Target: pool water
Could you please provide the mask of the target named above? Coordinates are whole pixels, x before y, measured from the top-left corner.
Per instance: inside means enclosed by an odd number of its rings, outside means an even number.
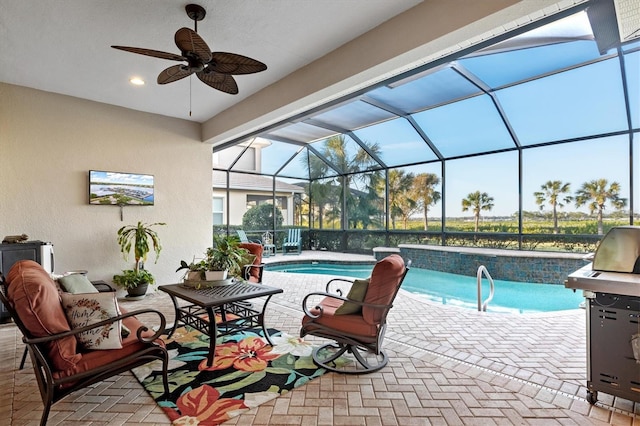
[[[518,282],[494,279],[495,294],[487,309],[488,312],[528,313],[557,311],[578,308],[583,299],[581,292],[576,292],[561,285]],[[402,285],[402,289],[421,296],[431,301],[448,305],[477,309],[477,282],[475,277],[417,268],[411,268]],[[370,276],[373,265],[356,265],[315,263],[313,264],[296,264],[272,266],[267,266],[267,270],[294,273],[317,274],[363,278]],[[482,295],[484,300],[489,294],[489,282],[484,278],[482,288]]]

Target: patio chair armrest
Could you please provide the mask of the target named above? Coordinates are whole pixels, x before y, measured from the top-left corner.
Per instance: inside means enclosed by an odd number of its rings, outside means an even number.
[[[338,294],[326,292],[312,292],[307,294],[304,298],[302,302],[302,307],[305,314],[310,317],[315,319],[321,317],[323,312],[323,308],[321,304],[317,304],[312,308],[319,311],[319,314],[313,314],[309,308],[309,298],[314,297],[322,297],[323,299],[327,297],[343,301],[347,301],[346,297]]]
[[[166,325],[166,320],[164,316],[161,312],[151,309],[141,309],[116,316],[96,323],[62,332],[43,337],[31,338],[23,337],[23,342],[26,344],[36,344],[52,342],[68,336],[73,336],[114,322],[125,318],[148,313],[157,314],[160,320],[160,328],[151,336],[146,338],[142,336],[142,333],[149,330],[148,326],[143,325],[136,330],[136,336],[141,343],[150,343],[157,339],[164,333]]]
[[[258,282],[261,283],[265,265],[265,263],[261,263],[257,265],[253,264],[245,265],[242,274],[244,280],[249,280],[251,267],[252,268],[258,268],[259,270],[258,278]]]
[[[342,278],[335,278],[326,283],[325,292],[328,293],[336,293],[341,296],[342,296],[343,292],[341,288],[337,288],[334,290],[330,289],[334,283],[346,283],[353,284],[355,280],[351,280]]]
[[[310,317],[315,319],[322,316],[323,308],[320,303],[316,305],[312,308],[318,310],[321,314],[316,314],[312,313],[308,306],[308,299],[313,296],[321,296],[324,298],[328,297],[345,302],[347,301],[350,303],[358,305],[361,307],[367,307],[375,309],[390,309],[392,306],[392,304],[374,304],[356,300],[350,299],[339,294],[332,293],[326,292],[312,292],[305,296],[302,302],[302,307],[305,314]]]
[[[99,291],[97,292],[115,292],[116,290],[111,286],[107,283],[103,281],[92,281],[92,285]]]

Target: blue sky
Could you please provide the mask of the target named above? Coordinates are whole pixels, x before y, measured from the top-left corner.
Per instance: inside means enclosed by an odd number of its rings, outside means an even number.
[[[620,59],[616,56],[538,79],[526,80],[563,67],[596,60],[601,57],[593,40],[589,40],[590,30],[586,14],[581,13],[560,22],[551,30],[544,27],[536,31],[541,35],[549,30],[559,37],[566,36],[577,41],[460,59],[452,66],[462,73],[469,72],[490,87],[520,145],[524,147],[629,130],[623,86],[627,84],[632,128],[640,129],[640,51],[624,55],[626,82],[622,78]],[[400,85],[380,87],[369,93],[372,98],[400,109],[423,111],[411,115],[445,158],[511,148],[514,142],[492,99],[451,68],[443,67]],[[549,179],[569,182],[573,194],[585,182],[603,178],[621,185],[621,196],[630,199],[630,142],[628,134],[523,150],[523,210],[539,211],[533,194]],[[486,192],[494,198],[495,207],[486,216],[509,216],[518,210],[518,152],[496,154],[446,161],[446,216],[469,216],[470,212],[461,212],[461,200],[474,191]],[[354,101],[313,117],[321,121],[330,118],[336,126],[348,128],[367,114],[378,114],[380,123],[354,130],[354,134],[367,144],[379,143],[381,160],[390,166],[433,160],[437,158],[406,119],[400,118],[388,120],[389,114],[361,101]],[[273,146],[263,150],[262,172],[274,173],[301,147],[275,142]],[[636,133],[633,152],[635,212],[640,210],[640,134]],[[302,162],[295,158],[281,171],[281,175],[307,177]],[[441,176],[440,162],[403,168],[412,173],[430,172]],[[588,211],[587,207],[577,208],[571,203],[563,211]],[[440,216],[441,206],[431,207],[431,216]],[[640,46],[640,40],[624,47],[624,52]],[[347,136],[352,154],[359,147]],[[321,142],[314,145],[321,152]],[[473,94],[479,95],[457,100]]]
[[[127,173],[104,171],[96,171],[94,170],[90,172],[92,182],[93,181],[126,184],[130,184],[153,185],[153,175],[136,174],[132,173]]]

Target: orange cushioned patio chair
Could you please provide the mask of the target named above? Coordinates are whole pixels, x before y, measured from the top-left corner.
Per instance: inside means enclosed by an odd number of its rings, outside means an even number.
[[[307,295],[303,300],[304,315],[300,336],[311,335],[333,340],[333,342],[314,349],[312,356],[316,364],[331,371],[349,374],[371,373],[382,369],[388,362],[388,357],[381,348],[386,328],[386,319],[396,295],[410,267],[410,261],[406,264],[399,255],[394,254],[386,257],[375,264],[370,279],[350,281],[338,278],[330,280],[327,284],[325,292],[314,292]],[[352,354],[357,362],[346,366],[333,363],[345,353]],[[351,283],[351,288],[345,298],[343,290],[336,286],[341,283],[346,284]]]
[[[256,283],[261,283],[263,274],[264,264],[262,261],[262,257],[264,248],[261,244],[257,243],[240,243],[238,247],[244,248],[249,251],[250,254],[254,256],[253,264],[244,266],[243,278],[248,281]]]
[[[61,300],[66,296],[60,293],[58,288],[49,275],[38,263],[30,260],[22,260],[13,265],[6,277],[6,282],[1,287],[0,298],[23,335],[23,341],[27,346],[44,406],[40,424],[46,425],[51,405],[77,390],[155,360],[162,361],[164,392],[168,395],[167,367],[168,355],[163,342],[159,337],[164,332],[166,323],[164,316],[158,311],[146,309],[125,313],[120,309],[121,314],[83,327],[71,328]],[[105,330],[117,320],[122,320],[122,325],[132,332],[126,337],[120,337],[121,329],[117,329],[118,348],[104,349],[87,349],[79,343],[79,334],[98,328]],[[160,324],[157,332],[153,333],[133,316],[141,314],[153,314],[158,316]],[[76,296],[91,298],[95,293],[84,293]],[[100,293],[111,299],[115,305],[115,295]],[[113,326],[110,333],[113,339]],[[81,303],[77,306],[87,306]]]

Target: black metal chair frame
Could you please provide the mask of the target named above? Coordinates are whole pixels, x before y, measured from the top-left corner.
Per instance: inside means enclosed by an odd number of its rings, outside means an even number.
[[[23,334],[23,339],[30,356],[44,407],[40,425],[46,425],[51,406],[73,392],[108,378],[155,360],[163,361],[162,372],[165,397],[169,396],[168,377],[168,354],[165,348],[152,342],[165,333],[166,319],[161,312],[151,309],[143,309],[130,312],[90,325],[45,337],[34,337],[20,319],[17,313],[6,296],[6,286],[3,282],[0,286],[0,300],[5,306],[15,323]],[[48,359],[46,345],[62,338],[79,334],[89,330],[109,324],[122,319],[146,313],[152,313],[158,315],[160,322],[159,330],[149,337],[143,337],[142,333],[148,331],[147,326],[140,327],[136,332],[137,340],[148,345],[146,348],[101,366],[85,371],[57,379],[54,376],[54,369]]]
[[[312,319],[321,317],[323,309],[322,305],[313,306],[320,312],[316,316],[308,307],[308,298],[313,297],[328,297],[339,300],[345,301],[365,307],[380,309],[382,312],[375,338],[371,339],[362,337],[368,337],[337,330],[312,321],[306,324],[301,328],[300,337],[311,335],[332,340],[336,343],[328,343],[313,350],[312,355],[314,362],[319,366],[328,370],[345,374],[362,374],[375,372],[385,367],[389,360],[387,354],[382,350],[382,346],[386,329],[386,319],[403,281],[410,268],[410,259],[405,265],[405,269],[398,283],[390,303],[385,305],[354,301],[343,296],[343,291],[339,288],[332,291],[331,287],[336,283],[353,283],[353,281],[339,278],[330,280],[326,285],[325,292],[313,292],[306,295],[302,302],[304,313]],[[334,367],[333,362],[346,352],[351,353],[363,368],[347,369]],[[372,364],[363,357],[361,351],[372,353],[379,357],[376,364]],[[333,354],[326,357],[322,357],[323,350]]]
[[[106,283],[102,281],[96,281],[91,284],[100,292],[115,292],[115,289],[110,286]],[[28,348],[29,347],[25,346],[24,350],[19,367],[21,371],[24,367],[28,354]],[[5,278],[0,278],[1,281]],[[4,282],[1,283],[4,285]]]

